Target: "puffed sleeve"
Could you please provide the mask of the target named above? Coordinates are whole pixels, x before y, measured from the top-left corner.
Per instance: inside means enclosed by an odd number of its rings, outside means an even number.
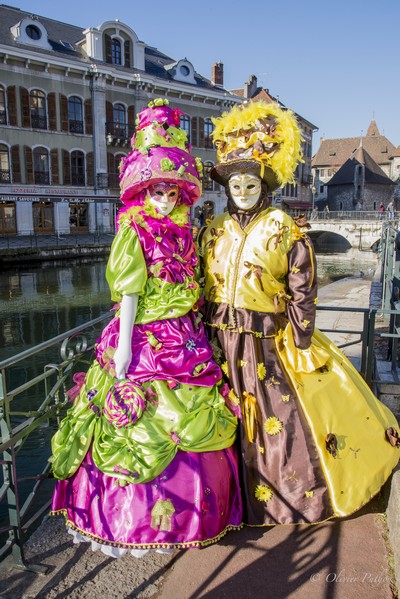
[[[288,304],[288,318],[292,326],[295,346],[300,349],[307,349],[310,345],[315,325],[316,310],[317,284],[316,264],[314,251],[311,240],[307,236],[303,236],[295,241],[288,255],[288,288],[291,299]]]
[[[106,278],[110,288],[112,300],[119,302],[123,295],[129,295],[135,293],[139,295],[143,294],[145,288],[147,277],[147,268],[138,236],[135,230],[128,224],[122,224],[112,244],[106,271]]]

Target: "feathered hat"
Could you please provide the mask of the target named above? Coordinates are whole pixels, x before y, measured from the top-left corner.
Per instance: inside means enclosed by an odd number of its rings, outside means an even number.
[[[136,131],[132,138],[132,150],[128,156],[122,159],[120,166],[120,177],[121,201],[126,203],[141,191],[156,183],[165,181],[177,184],[183,192],[181,202],[189,205],[194,204],[201,195],[201,186],[200,177],[202,173],[202,164],[200,158],[194,158],[190,153],[190,146],[187,140],[186,132],[180,128],[180,116],[184,113],[178,109],[170,109],[168,100],[159,98],[149,103],[148,107],[139,113],[136,120]]]
[[[235,106],[232,110],[213,120],[214,126],[213,139],[217,149],[217,158],[219,163],[214,166],[210,173],[211,177],[221,185],[227,186],[229,178],[234,172],[248,172],[256,174],[267,184],[268,191],[272,191],[286,184],[294,182],[294,172],[298,163],[302,160],[301,139],[301,133],[293,112],[287,109],[283,110],[277,103],[268,103],[261,101]]]

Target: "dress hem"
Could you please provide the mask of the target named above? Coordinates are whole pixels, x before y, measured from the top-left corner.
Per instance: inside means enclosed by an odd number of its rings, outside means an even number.
[[[121,548],[132,549],[154,549],[163,548],[167,549],[172,548],[178,549],[193,548],[202,548],[217,542],[226,535],[229,531],[243,529],[243,523],[236,525],[233,524],[226,526],[224,530],[215,537],[201,541],[180,542],[140,543],[121,543],[108,540],[88,532],[77,526],[68,518],[67,510],[63,509],[58,510],[51,510],[49,513],[50,516],[64,515],[66,525],[73,530],[92,540],[104,545]]]

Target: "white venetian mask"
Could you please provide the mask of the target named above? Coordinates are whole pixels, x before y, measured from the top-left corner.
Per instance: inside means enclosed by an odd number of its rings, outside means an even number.
[[[160,182],[149,186],[148,190],[148,194],[150,202],[155,208],[157,212],[164,216],[166,216],[171,213],[180,197],[179,187],[175,184],[164,182]]]
[[[257,204],[261,194],[261,179],[256,175],[249,173],[234,173],[229,180],[229,188],[232,199],[238,208],[245,210],[249,210]]]

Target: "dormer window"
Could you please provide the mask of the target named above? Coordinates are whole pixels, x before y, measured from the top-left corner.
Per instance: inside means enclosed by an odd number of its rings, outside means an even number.
[[[193,65],[186,59],[184,59],[179,61],[169,64],[164,67],[170,74],[173,79],[177,81],[193,84],[196,84],[196,80],[194,76],[195,71]]]
[[[11,28],[11,32],[16,42],[39,47],[43,49],[51,50],[53,49],[48,40],[48,36],[47,31],[43,24],[36,18],[32,18],[26,17]]]
[[[121,65],[122,63],[122,59],[121,44],[120,40],[116,38],[112,38],[111,43],[111,59],[113,64]]]
[[[28,37],[32,39],[33,40],[39,40],[42,36],[42,34],[40,30],[37,26],[33,25],[28,25],[25,30]]]

